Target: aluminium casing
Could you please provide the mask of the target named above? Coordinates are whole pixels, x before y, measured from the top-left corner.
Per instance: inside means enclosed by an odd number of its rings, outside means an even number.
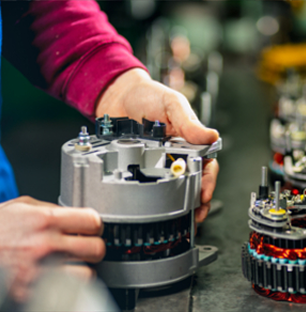
[[[91,207],[98,211],[105,222],[128,223],[136,223],[160,221],[179,217],[187,214],[190,210],[200,206],[201,179],[202,173],[202,157],[211,158],[223,147],[221,138],[212,145],[193,145],[188,143],[180,138],[174,138],[164,143],[142,139],[120,139],[108,141],[91,136],[90,141],[92,145],[92,150],[85,152],[81,152],[74,148],[77,140],[71,140],[65,143],[62,147],[61,180],[61,190],[59,200],[59,204],[63,206],[84,207]],[[175,178],[166,166],[166,154],[187,155],[187,169],[184,175]],[[129,165],[138,165],[142,174],[156,179],[156,181],[143,183],[136,180],[129,180],[133,174],[128,170]]]

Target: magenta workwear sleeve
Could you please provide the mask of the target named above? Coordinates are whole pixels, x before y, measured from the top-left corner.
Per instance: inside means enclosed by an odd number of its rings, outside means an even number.
[[[49,0],[45,1],[32,1],[26,4],[19,1],[3,7],[4,27],[8,24],[7,29],[4,33],[3,55],[33,83],[55,97],[74,107],[87,117],[94,117],[96,101],[98,97],[116,77],[128,70],[137,67],[146,69],[140,61],[133,56],[132,50],[127,40],[120,36],[108,21],[106,14],[100,10],[99,5],[94,0],[78,0],[58,1]],[[18,57],[18,53],[28,53],[29,57],[22,63]],[[5,15],[8,11],[13,16],[7,23]],[[28,42],[23,36],[27,31],[31,33]],[[24,50],[18,51],[14,49],[14,44]],[[22,60],[26,57],[20,55]],[[32,72],[30,66],[34,66]],[[14,38],[17,34],[19,38]],[[19,41],[14,43],[14,39]]]

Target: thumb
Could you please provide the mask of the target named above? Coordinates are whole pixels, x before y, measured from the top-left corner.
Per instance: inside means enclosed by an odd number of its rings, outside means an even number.
[[[219,134],[217,130],[205,127],[203,124],[201,124],[199,120],[193,120],[193,118],[189,118],[189,120],[185,120],[180,126],[180,136],[184,138],[187,141],[192,144],[211,144],[215,142],[219,137]]]
[[[170,122],[176,133],[192,144],[211,144],[219,138],[219,134],[216,130],[206,127],[201,123],[192,109],[187,99],[181,94],[177,92],[173,92],[168,98],[164,98],[165,102],[165,106],[167,111],[167,115]]]

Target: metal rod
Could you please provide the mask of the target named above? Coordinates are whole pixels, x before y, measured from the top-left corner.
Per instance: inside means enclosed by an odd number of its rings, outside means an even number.
[[[265,187],[268,186],[268,180],[267,175],[268,177],[267,172],[267,167],[263,166],[262,169],[261,182],[261,186]]]
[[[280,189],[281,185],[280,181],[276,181],[275,184],[275,210],[278,211],[279,209],[279,205],[280,193]]]

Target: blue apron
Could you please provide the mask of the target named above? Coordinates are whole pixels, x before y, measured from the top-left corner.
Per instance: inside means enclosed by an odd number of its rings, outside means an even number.
[[[18,192],[15,180],[13,171],[11,166],[1,146],[0,147],[0,202],[1,202],[14,198],[18,196]],[[1,6],[1,0],[0,3],[0,54],[1,56],[2,40],[2,29]],[[1,88],[1,75],[0,77],[0,112],[1,110],[2,103]],[[0,59],[0,73],[1,71],[1,57]]]

